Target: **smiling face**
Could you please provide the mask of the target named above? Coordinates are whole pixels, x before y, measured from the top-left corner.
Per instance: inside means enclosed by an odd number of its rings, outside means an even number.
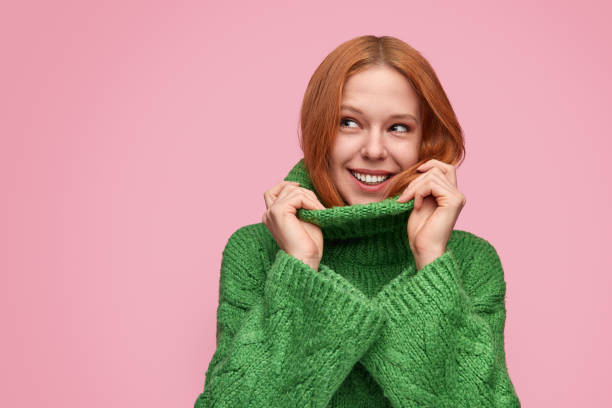
[[[420,107],[417,94],[407,79],[397,71],[387,66],[375,66],[350,76],[344,84],[341,107],[341,117],[336,137],[330,152],[329,170],[333,182],[347,205],[364,204],[380,201],[385,198],[385,191],[390,179],[387,175],[393,176],[405,170],[417,162],[422,135],[422,127],[420,121]],[[376,184],[381,175],[387,177],[386,181]],[[356,178],[366,176],[363,182]],[[360,174],[354,176],[354,169]],[[373,173],[382,173],[376,177]]]

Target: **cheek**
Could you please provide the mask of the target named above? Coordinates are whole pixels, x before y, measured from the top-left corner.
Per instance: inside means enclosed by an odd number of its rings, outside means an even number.
[[[419,153],[419,149],[420,145],[415,142],[411,142],[395,146],[392,154],[396,160],[404,169],[410,167],[418,161]]]
[[[357,140],[352,140],[349,138],[344,137],[344,135],[338,135],[338,136],[331,149],[330,152],[331,157],[335,164],[341,166],[345,162],[351,159],[354,155],[358,153],[359,147]]]

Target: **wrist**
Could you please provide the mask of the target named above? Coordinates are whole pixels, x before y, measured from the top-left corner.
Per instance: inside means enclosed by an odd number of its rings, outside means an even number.
[[[312,269],[318,272],[318,269],[320,262],[315,260],[304,260],[303,262],[310,266]]]
[[[295,255],[291,254],[292,256],[306,264],[316,271],[318,271],[318,268],[320,263],[320,259],[308,257],[300,255]]]
[[[421,269],[428,264],[434,261],[444,253],[444,250],[430,251],[432,252],[420,253],[418,254],[414,253],[415,263],[416,263],[417,271]]]

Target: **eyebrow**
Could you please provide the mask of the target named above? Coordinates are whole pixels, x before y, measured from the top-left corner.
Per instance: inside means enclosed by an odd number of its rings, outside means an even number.
[[[410,114],[394,114],[389,116],[391,117],[389,118],[407,119],[409,118],[413,120],[414,120],[418,125],[419,121],[414,115]],[[343,109],[355,112],[363,115],[362,111],[352,106],[344,104],[342,104],[340,108]]]

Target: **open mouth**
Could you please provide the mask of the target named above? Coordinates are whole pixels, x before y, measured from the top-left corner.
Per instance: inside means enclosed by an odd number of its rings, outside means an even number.
[[[354,178],[358,180],[362,183],[366,185],[373,186],[379,185],[383,183],[390,178],[394,174],[378,175],[368,175],[359,173],[349,169],[349,171]]]

